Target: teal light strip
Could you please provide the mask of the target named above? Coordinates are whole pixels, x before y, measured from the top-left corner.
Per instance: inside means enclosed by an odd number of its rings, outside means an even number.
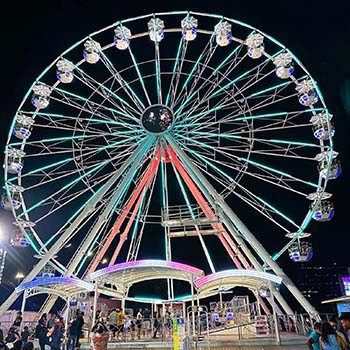
[[[87,172],[70,182],[61,188],[59,192],[61,192],[67,189],[71,186],[75,184],[79,181],[101,168],[111,161],[111,159],[109,159],[102,162],[95,166]],[[48,198],[45,198],[29,208],[24,212],[19,215],[19,217],[21,217],[27,213],[31,212],[33,210],[38,207],[45,202]],[[100,149],[100,150],[104,149],[108,147],[113,147],[113,145],[107,145]],[[141,143],[144,139],[142,139],[137,142],[136,141],[136,145]],[[123,139],[122,141],[118,141],[118,143],[126,142]]]
[[[235,183],[235,180],[205,158],[196,152],[192,150],[189,150],[188,147],[183,145],[186,149],[192,153],[198,158],[200,159],[212,168],[222,175],[231,182]],[[256,198],[262,203],[267,206],[274,211],[283,218],[297,227],[299,227],[293,220],[288,217],[280,211],[264,200],[260,197],[255,195],[255,199]]]
[[[175,62],[173,68],[173,69],[172,73],[174,77],[174,75],[178,65],[179,61],[180,54],[183,46],[183,39],[181,36],[180,40],[176,56]],[[165,105],[168,106],[169,104],[170,97],[171,93],[171,84],[170,85],[169,90],[166,98]],[[173,82],[173,78],[172,77],[171,83],[172,83]]]
[[[78,95],[56,87],[55,90],[67,95],[78,99],[86,103],[90,103],[93,101],[90,101],[90,100]],[[135,120],[136,118],[129,114],[125,113],[120,110],[116,110],[108,107],[106,109],[115,113],[126,117]],[[115,95],[112,95],[118,99],[122,99],[118,96],[117,98],[116,96],[113,92],[110,93]],[[128,106],[129,106],[126,102],[124,103]],[[131,106],[130,108],[132,108]]]
[[[293,141],[289,140],[273,139],[261,139],[257,138],[256,141],[261,142],[268,142],[282,144],[294,145],[298,146],[313,147],[320,148],[320,144],[315,144],[303,142]],[[217,137],[225,139],[238,139],[242,140],[249,139],[248,137],[240,136],[241,135],[222,134],[206,132],[194,131],[189,131],[188,134],[198,135],[200,136]]]
[[[21,113],[25,114],[29,114],[41,116],[46,117],[44,116],[60,119],[76,119],[84,121],[111,125],[121,126],[129,128],[134,128],[138,126],[122,122],[113,120],[109,120],[92,118],[86,118],[67,116],[59,114],[40,112],[28,112],[24,111]]]
[[[126,86],[126,87],[132,95],[138,102],[141,106],[143,108],[145,108],[145,106],[141,100],[140,99],[127,82],[123,79],[122,78],[120,74],[118,73],[113,64],[103,51],[101,53],[104,58],[108,63],[111,67],[112,69],[118,77],[117,80],[121,79],[121,81],[120,85],[122,86]]]

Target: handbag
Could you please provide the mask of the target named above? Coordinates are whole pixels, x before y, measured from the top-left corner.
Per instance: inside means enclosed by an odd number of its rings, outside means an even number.
[[[5,345],[7,349],[13,349],[14,347],[14,343],[12,342],[7,342],[9,343],[5,343],[7,344]]]

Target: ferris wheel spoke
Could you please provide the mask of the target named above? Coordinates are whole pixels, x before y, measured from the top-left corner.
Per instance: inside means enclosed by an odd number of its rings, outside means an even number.
[[[145,106],[138,96],[130,86],[127,81],[124,80],[121,75],[115,67],[104,51],[101,51],[101,60],[112,75],[117,81],[118,82],[120,86],[134,103],[137,108],[138,108],[139,112],[141,115],[143,108],[144,110]]]
[[[139,69],[139,65],[138,64],[130,46],[129,44],[128,49],[128,51],[132,60],[134,68],[135,68],[137,74],[143,90],[148,103],[148,105],[150,105],[152,104],[147,91],[143,77]]]
[[[198,72],[195,76],[194,74],[195,79],[193,79],[192,83],[186,95],[190,95],[189,96],[193,95],[197,95],[199,90],[200,90],[200,86],[198,89],[195,89],[199,81],[201,81],[203,74],[208,68],[209,63],[214,54],[216,49],[217,49],[217,45],[213,46],[209,46],[208,52],[205,56],[205,59],[203,63],[198,65]],[[186,99],[183,104],[182,102],[180,106],[185,106],[187,98]],[[178,114],[178,111],[175,111],[175,114]]]
[[[156,41],[154,41],[155,60],[155,64],[156,84],[156,90],[158,98],[158,104],[162,104],[163,103],[162,92],[161,75],[160,58],[160,54],[159,43]]]
[[[101,116],[101,115],[108,120],[112,118],[102,113],[101,109],[110,113],[114,116],[120,117],[122,116],[126,118],[126,120],[133,120],[138,122],[138,119],[132,115],[128,113],[126,113],[125,109],[119,108],[117,110],[110,107],[105,106],[101,103],[97,103],[92,100],[57,87],[53,91],[58,93],[58,95],[63,97],[63,99],[59,99],[51,95],[51,99],[71,106],[71,107],[79,109],[79,111],[85,111],[83,112],[93,113],[93,115],[97,115]],[[83,106],[77,102],[80,101],[84,103]],[[103,97],[107,100],[106,96]],[[96,114],[97,109],[99,112]],[[87,105],[88,109],[85,108]]]
[[[301,192],[296,190],[289,185],[287,180],[282,178],[282,176],[278,176],[264,169],[259,174],[255,173],[249,172],[247,166],[243,164],[226,152],[222,154],[229,159],[229,162],[221,160],[217,160],[216,158],[209,158],[205,153],[201,153],[191,150],[187,146],[187,150],[192,154],[196,155],[200,155],[199,159],[205,159],[214,163],[221,167],[224,166],[238,173],[242,172],[247,175],[254,177],[262,181],[264,181],[276,186],[280,187],[286,190],[294,192],[305,197],[309,194]],[[230,191],[231,186],[227,183],[227,188],[225,192]]]
[[[293,96],[289,96],[278,99],[276,97],[277,94],[281,92],[284,88],[293,83],[294,82],[290,81],[284,83],[273,86],[254,93],[244,98],[245,104],[249,100],[265,94],[268,92],[272,91],[273,93],[263,100],[257,108],[255,105],[255,108],[251,107],[249,108],[249,112],[250,112],[259,108],[265,107],[272,104],[282,101]],[[197,122],[211,113],[216,111],[221,110],[228,108],[237,103],[234,99],[238,93],[237,93],[230,96],[230,99],[225,95],[223,99],[217,103],[215,107],[209,109],[204,112],[194,114],[185,118],[181,120],[181,124],[179,126],[185,122],[187,123],[197,118],[196,122]],[[234,102],[224,103],[226,100],[232,101],[232,98]],[[263,101],[267,104],[262,105]],[[238,111],[242,110],[238,107]],[[184,114],[179,116],[186,116]]]
[[[98,82],[81,68],[77,66],[75,66],[76,73],[75,74],[76,79],[82,83],[85,86],[91,89],[92,93],[97,95],[101,97],[107,101],[118,110],[124,113],[128,113],[129,115],[136,114],[140,114],[135,108],[131,106],[115,92],[111,90],[114,83],[117,79],[115,76],[112,76],[111,84],[111,88],[109,88],[103,84]],[[118,101],[122,104],[118,104],[117,102]]]
[[[133,103],[139,109],[139,104],[138,97],[135,101],[135,94],[128,84],[122,78],[119,73],[114,67],[112,63],[109,60],[105,53],[101,51],[100,56],[102,61],[104,65],[111,74],[112,79],[110,83],[111,87],[110,88],[106,86],[106,82],[102,83],[99,82],[90,75],[83,70],[82,66],[75,65],[75,75],[78,80],[93,91],[93,93],[96,93],[100,96],[105,99],[119,110],[123,112],[127,110],[132,113],[140,114],[140,111],[136,109],[111,89],[115,81],[119,84],[120,88],[122,88]],[[116,103],[118,101],[121,105]]]
[[[279,210],[265,200],[261,197],[254,194],[246,188],[239,183],[237,183],[234,179],[221,169],[210,161],[202,156],[196,153],[195,151],[191,150],[192,155],[193,154],[204,162],[206,166],[208,166],[222,176],[227,180],[229,181],[226,185],[227,187],[227,185],[231,186],[232,190],[230,191],[234,194],[236,194],[236,192],[232,186],[233,182],[234,183],[234,187],[238,187],[248,193],[254,198],[256,199],[264,205],[270,210],[290,223],[296,227],[299,228],[299,224],[298,226],[294,221]],[[183,144],[181,146],[189,151],[188,147]],[[210,174],[206,169],[205,171],[209,176]]]
[[[48,200],[52,199],[52,195],[57,195],[69,188],[70,188],[82,180],[95,172],[97,172],[102,168],[112,161],[114,159],[109,159],[99,163],[91,169],[80,176],[71,181],[58,190],[57,192],[43,199],[37,203],[33,205],[24,212],[23,212],[17,217],[23,217],[23,215],[27,214],[36,208],[37,208],[42,205]],[[147,138],[143,138],[145,139],[141,139],[138,143],[139,144]]]
[[[172,72],[172,76],[165,102],[165,105],[168,106],[170,101],[172,106],[173,104],[173,100],[176,94],[177,87],[180,76],[180,73],[182,69],[182,65],[184,60],[184,56],[187,48],[187,41],[183,40],[182,36],[180,39],[174,64]],[[175,87],[173,87],[175,76],[176,80]],[[172,95],[172,99],[170,99],[171,97]],[[181,60],[180,58],[181,55]]]
[[[80,116],[72,116],[60,114],[51,113],[47,113],[39,111],[33,112],[23,111],[19,112],[25,115],[31,114],[35,117],[37,115],[41,117],[46,118],[50,121],[50,120],[55,119],[63,120],[63,122],[68,121],[74,121],[78,120],[81,122],[89,122],[108,125],[126,127],[131,127],[131,125],[126,123],[114,120],[101,119],[93,118],[84,118]]]
[[[245,140],[250,141],[254,140],[254,142],[259,142],[267,144],[289,145],[316,148],[321,148],[320,144],[315,144],[307,142],[297,141],[278,139],[273,139],[253,138],[249,136],[243,136],[235,134],[235,132],[229,133],[217,133],[197,131],[191,131],[191,130],[186,133],[189,134],[196,135],[210,138],[214,137],[219,139],[240,140]]]
[[[237,77],[232,80],[229,79],[229,74],[236,69],[239,65],[247,56],[247,54],[243,55],[232,67],[230,64],[225,72],[221,73],[222,77],[220,81],[215,84],[211,84],[202,99],[198,100],[196,105],[192,106],[189,113],[187,112],[186,118],[189,114],[197,109],[202,104],[206,103],[214,97],[231,88],[236,86],[237,83],[246,79],[250,78],[242,88],[238,89],[240,93],[260,81],[266,77],[265,75],[259,78],[263,69],[267,66],[271,59],[272,59],[282,51],[280,51],[272,56],[268,57],[263,61],[257,65],[241,74]],[[182,104],[176,112],[178,113],[183,110],[188,103],[202,88],[201,87],[191,95],[186,102]],[[217,89],[224,80],[231,80],[223,86]],[[179,117],[180,117],[184,114],[180,114]],[[248,84],[252,82],[253,80],[253,84]],[[242,47],[238,46],[237,49]],[[213,73],[217,71],[215,70]],[[273,70],[269,73],[273,72]]]
[[[176,97],[175,100],[172,106],[171,105],[172,108],[178,104],[178,99],[181,95],[182,92],[185,91],[186,87],[193,77],[199,65],[203,58],[207,57],[207,55],[211,55],[210,54],[213,49],[213,43],[215,35],[215,33],[213,33],[210,37],[210,38],[204,49],[198,57],[191,70],[185,81],[180,89],[180,91],[177,99]],[[214,46],[216,49],[217,44]]]
[[[274,168],[261,163],[262,162],[257,162],[246,158],[233,155],[233,157],[242,162],[251,164],[252,165],[258,168],[264,169],[285,177],[297,182],[300,182],[312,187],[318,188],[320,186],[319,185],[312,182],[303,180],[292,175],[288,173]],[[176,135],[179,137],[183,139],[199,145],[204,148],[207,148],[212,149],[212,146],[210,146],[202,142],[195,140],[189,138],[181,135]]]

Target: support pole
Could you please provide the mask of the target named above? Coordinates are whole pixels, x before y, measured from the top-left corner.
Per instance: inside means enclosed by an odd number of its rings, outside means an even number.
[[[192,276],[191,283],[191,295],[192,317],[192,331],[193,339],[195,336],[195,321],[194,302],[194,283],[193,278]]]
[[[95,285],[94,294],[93,305],[93,309],[92,322],[92,326],[95,325],[96,321],[97,304],[98,300],[98,283],[96,280]]]
[[[24,290],[23,295],[22,303],[21,307],[22,321],[20,325],[20,333],[23,329],[23,326],[25,315],[24,316],[26,302],[27,296],[27,290]]]
[[[281,338],[279,329],[278,318],[276,310],[276,306],[274,296],[273,292],[272,294],[273,287],[271,282],[269,282],[269,288],[271,292],[271,297],[270,295],[272,308],[273,314],[274,328],[275,330],[276,342],[279,346],[281,343]]]
[[[67,306],[66,311],[67,313],[65,319],[65,343],[67,342],[68,338],[68,327],[70,316],[70,311],[71,297],[68,297],[67,300]]]

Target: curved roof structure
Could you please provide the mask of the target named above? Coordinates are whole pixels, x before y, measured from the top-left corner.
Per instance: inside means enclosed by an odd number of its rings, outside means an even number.
[[[37,278],[30,281],[22,283],[15,289],[16,293],[19,293],[26,290],[30,290],[34,293],[31,294],[42,294],[40,293],[54,294],[62,297],[73,296],[85,292],[89,292],[94,290],[94,284],[90,283],[77,278],[67,277],[40,277],[42,278]]]
[[[204,272],[201,270],[192,266],[172,261],[156,260],[136,260],[138,261],[133,261],[116,264],[91,273],[87,276],[88,280],[107,283],[118,286],[127,287],[139,282],[147,280],[169,278],[187,281],[190,282],[197,280],[203,276],[204,276]]]
[[[271,282],[275,284],[280,284],[283,279],[273,274],[268,273],[254,270],[238,269],[233,269],[231,270],[226,270],[207,275],[195,281],[194,283],[199,295],[203,296],[211,294],[221,288],[230,289],[234,287],[239,286],[250,288],[258,288],[262,285]]]

